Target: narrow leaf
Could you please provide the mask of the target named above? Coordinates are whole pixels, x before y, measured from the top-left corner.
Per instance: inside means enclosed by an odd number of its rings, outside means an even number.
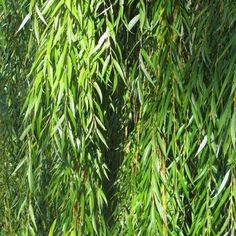
[[[203,149],[207,143],[207,136],[205,136],[201,143],[195,156],[196,157]]]
[[[31,16],[29,12],[25,17],[21,24],[16,32],[16,34],[24,27],[30,18]]]

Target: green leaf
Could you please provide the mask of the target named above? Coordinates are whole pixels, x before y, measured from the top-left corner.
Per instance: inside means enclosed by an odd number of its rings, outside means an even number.
[[[31,15],[32,14],[28,13],[23,20],[21,24],[16,32],[16,35],[21,29],[22,31],[23,26],[24,27],[31,17]]]
[[[236,112],[233,112],[233,115],[231,119],[230,130],[231,137],[233,146],[235,149],[236,145],[235,147],[236,139]]]
[[[37,228],[37,227],[36,223],[33,209],[31,203],[29,206],[29,214],[35,228],[36,230]]]
[[[148,144],[145,148],[143,153],[143,157],[142,158],[144,163],[148,162],[147,161],[148,156],[149,157],[151,149],[151,142],[149,143]]]
[[[31,129],[32,128],[32,124],[29,124],[24,130],[20,137],[20,139],[22,142],[27,135]]]
[[[222,191],[225,187],[228,181],[230,174],[230,170],[228,170],[219,188],[217,193],[214,197],[214,198],[218,196]]]
[[[152,79],[148,71],[145,66],[142,58],[140,54],[139,57],[139,58],[141,69],[144,73],[145,76],[152,85],[154,86],[153,80]]]
[[[26,158],[22,158],[24,159],[20,161],[15,169],[12,174],[13,177],[16,173],[22,166],[26,161]]]
[[[35,7],[36,12],[41,20],[45,25],[47,25],[46,21],[43,16],[37,5]]]
[[[131,30],[139,20],[140,16],[138,15],[136,15],[136,16],[132,18],[133,19],[129,22],[128,26],[128,30],[131,31]]]
[[[110,54],[106,59],[104,63],[103,62],[102,74],[102,78],[104,76],[107,70],[108,65],[110,60]]]
[[[143,57],[146,63],[153,69],[155,69],[153,65],[153,63],[150,58],[147,52],[142,48],[141,50],[141,54]]]
[[[164,156],[166,156],[166,147],[165,140],[162,138],[161,137],[159,133],[157,135],[159,146],[160,144],[160,148]]]
[[[104,137],[98,128],[97,130],[96,128],[96,131],[100,139],[107,148],[108,148],[108,146]]]
[[[48,236],[53,236],[54,234],[55,227],[57,222],[57,219],[55,219],[52,224],[49,231]]]
[[[96,83],[98,82],[94,82],[93,84],[95,89],[96,89],[97,92],[99,96],[101,102],[102,104],[102,98],[103,98],[101,89],[100,88],[98,84]]]
[[[195,153],[195,157],[199,155],[206,145],[207,143],[207,135],[205,136],[204,137],[198,149],[196,155]]]
[[[114,59],[113,58],[113,63],[117,71],[125,83],[125,81],[124,74],[118,62]]]

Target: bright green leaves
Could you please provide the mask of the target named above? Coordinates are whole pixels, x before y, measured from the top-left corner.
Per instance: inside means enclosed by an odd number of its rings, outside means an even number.
[[[53,223],[50,228],[48,235],[49,236],[53,236],[54,234],[55,227],[57,222],[57,220],[56,218],[53,222]]]
[[[230,173],[224,170],[231,170],[235,163],[235,131],[235,110],[233,74],[232,65],[236,63],[232,48],[232,26],[220,21],[212,11],[210,6],[206,6],[204,2],[200,4],[184,4],[160,2],[148,4],[142,1],[137,5],[131,1],[126,5],[132,9],[132,13],[121,11],[124,23],[128,30],[127,37],[123,36],[129,52],[125,64],[128,89],[124,101],[131,101],[131,108],[126,106],[127,116],[129,113],[134,126],[125,146],[126,151],[123,163],[120,169],[117,183],[118,195],[122,194],[123,198],[117,208],[117,221],[122,222],[122,226],[118,227],[123,234],[162,235],[183,235],[187,234],[196,235],[202,234],[206,235],[231,232],[235,230],[230,222],[235,219],[235,210],[226,206],[236,204],[229,192],[236,188]],[[222,11],[216,11],[220,14],[233,11],[220,4],[214,5],[214,9],[221,7]],[[225,30],[222,24],[226,24],[231,33]],[[225,46],[219,47],[219,37],[221,42]],[[128,210],[123,206],[128,205]],[[225,210],[229,216],[225,216]],[[227,231],[227,225],[231,230]]]
[[[42,178],[45,173],[48,179],[44,184],[49,186],[51,190],[44,200],[50,202],[57,202],[57,207],[52,207],[58,216],[57,223],[52,225],[49,234],[53,234],[53,231],[59,232],[63,229],[68,232],[73,229],[74,235],[79,231],[81,235],[89,233],[105,234],[106,230],[102,213],[107,202],[103,187],[98,187],[107,176],[106,164],[104,162],[104,150],[108,147],[106,137],[104,120],[106,111],[102,108],[104,101],[104,93],[108,93],[103,88],[110,89],[111,81],[107,72],[112,56],[106,56],[105,50],[109,48],[109,30],[103,31],[103,20],[101,16],[101,24],[94,24],[94,19],[82,16],[82,12],[88,14],[86,6],[77,7],[72,1],[65,1],[66,8],[64,12],[64,1],[55,5],[55,1],[48,1],[42,6],[34,5],[37,16],[46,27],[34,19],[34,29],[39,48],[31,71],[32,83],[25,105],[25,129],[22,135],[22,140],[26,140],[26,136],[30,139],[29,146],[34,154],[33,158],[28,155],[28,177],[30,188],[36,196],[44,187],[41,182],[35,182],[32,186],[33,172],[35,178]],[[42,166],[35,156],[43,156],[52,173],[48,174],[41,170]],[[81,215],[71,214],[71,207],[78,205]],[[113,72],[124,76],[117,61]],[[37,127],[38,139],[35,139],[34,127]],[[76,187],[78,182],[83,183],[80,190]],[[68,199],[67,192],[63,190],[69,190],[70,196]],[[72,180],[67,177],[74,176]],[[59,210],[63,208],[63,213]],[[72,227],[71,222],[75,222]],[[26,125],[29,121],[30,126]],[[88,196],[89,201],[85,200]],[[64,222],[67,217],[68,221]]]
[[[46,25],[47,25],[47,24],[43,16],[41,11],[40,10],[36,4],[35,9],[35,10],[38,16],[42,22]]]
[[[7,9],[6,5],[7,7],[5,0],[1,0],[0,2],[0,6],[3,8],[5,13],[8,11],[6,11]]]
[[[222,235],[235,233],[235,205],[236,201],[235,166],[236,125],[235,104],[235,43],[233,17],[235,11],[233,1],[209,3],[202,0],[197,2],[137,1],[96,1],[48,0],[43,2],[32,0],[22,4],[0,1],[0,8],[4,11],[1,15],[0,56],[1,65],[0,114],[0,155],[2,159],[0,181],[4,193],[0,195],[5,208],[0,208],[0,219],[3,223],[3,235],[124,235]],[[11,11],[19,6],[23,7],[19,16],[18,9]],[[32,70],[23,66],[29,61]],[[21,85],[27,80],[28,90]],[[27,59],[23,58],[27,50]]]
[[[108,66],[110,62],[110,55],[108,56],[107,57],[104,62],[103,64],[101,77],[103,78],[106,72],[107,72]]]

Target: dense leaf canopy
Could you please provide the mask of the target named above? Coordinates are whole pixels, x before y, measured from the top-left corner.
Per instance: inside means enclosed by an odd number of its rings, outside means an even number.
[[[195,1],[189,0],[93,0],[89,1],[73,0],[0,0],[0,200],[0,235],[125,235],[197,236],[202,235],[236,235],[236,24],[236,0]]]

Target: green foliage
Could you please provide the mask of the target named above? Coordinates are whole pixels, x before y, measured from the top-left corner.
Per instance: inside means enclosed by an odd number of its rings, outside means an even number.
[[[233,0],[219,1],[151,1],[140,0],[118,1],[96,0],[91,1],[51,0],[45,1],[35,0],[18,2],[1,0],[0,5],[0,160],[0,198],[0,235],[177,235],[234,235],[236,231],[236,94],[236,50],[235,23],[236,5]]]
[[[20,115],[20,110],[26,95],[26,82],[25,77],[31,65],[30,58],[28,52],[30,50],[31,44],[30,36],[27,31],[23,31],[17,35],[15,34],[19,23],[22,19],[22,15],[25,11],[24,7],[17,2],[11,1],[1,1],[0,4],[0,112],[0,189],[1,187],[0,196],[1,200],[0,205],[0,235],[15,235],[17,230],[24,226],[19,223],[19,218],[18,213],[21,206],[24,194],[27,189],[24,183],[24,173],[23,169],[20,169],[17,174],[13,171],[22,164],[21,160],[22,142],[20,141],[22,118]]]

